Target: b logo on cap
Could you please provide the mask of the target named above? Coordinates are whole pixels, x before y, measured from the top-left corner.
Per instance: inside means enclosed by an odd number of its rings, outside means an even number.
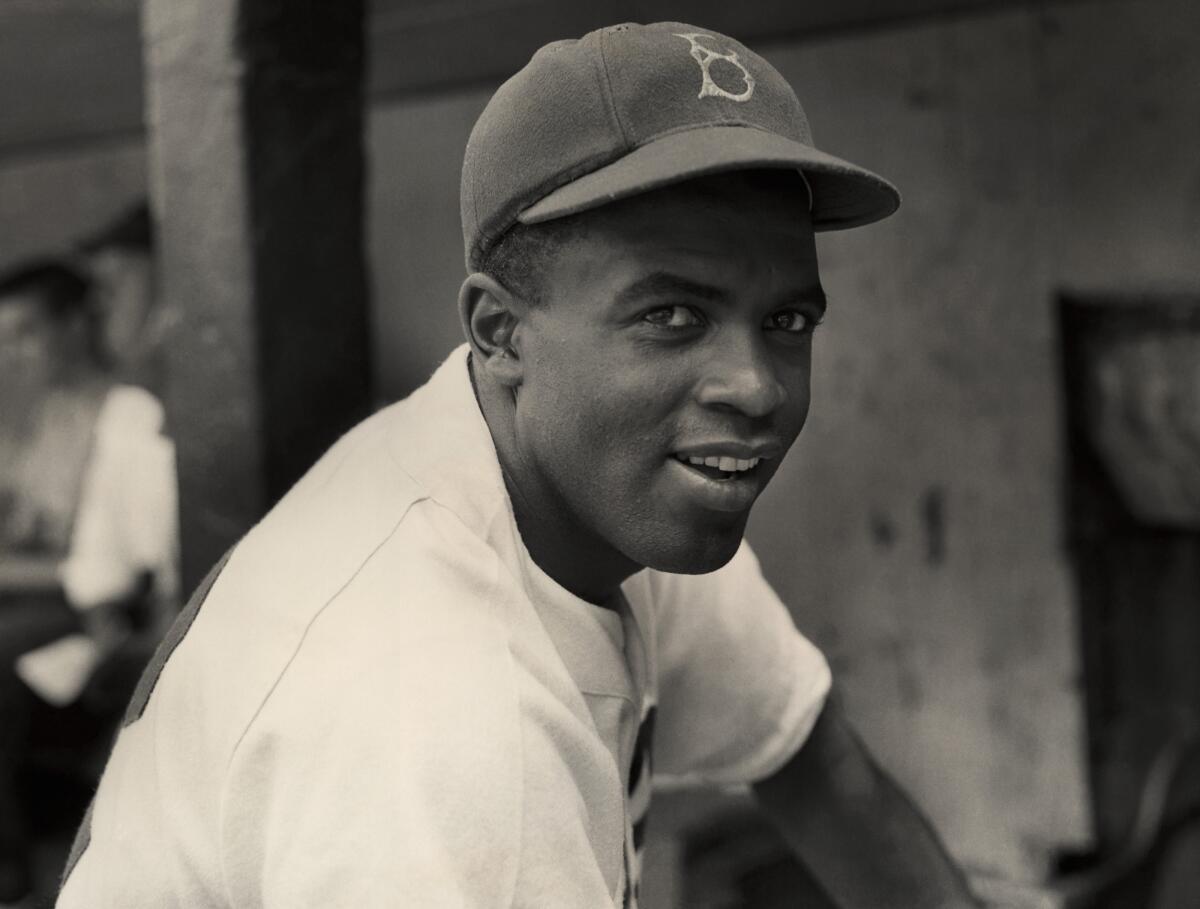
[[[722,97],[739,102],[748,101],[752,96],[755,86],[755,79],[741,62],[736,52],[723,52],[709,48],[700,43],[697,39],[704,38],[714,40],[711,35],[700,33],[674,33],[675,35],[688,41],[691,47],[690,53],[700,66],[703,78],[702,86],[698,98],[713,97]],[[723,60],[734,65],[741,71],[745,84],[744,90],[736,95],[722,88],[712,79],[710,68],[713,61],[718,59]]]

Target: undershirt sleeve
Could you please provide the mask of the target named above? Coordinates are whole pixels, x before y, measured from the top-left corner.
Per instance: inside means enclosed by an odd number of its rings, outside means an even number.
[[[92,455],[86,468],[68,554],[59,571],[68,601],[77,609],[84,610],[129,596],[145,573],[151,575],[160,594],[169,599],[176,593],[178,520],[174,449],[169,439],[161,434],[162,408],[155,398],[145,391],[131,387],[118,387],[111,392],[98,420]]]
[[[731,562],[714,573],[691,576],[651,573],[654,599],[659,709],[654,747],[655,777],[679,783],[745,784],[764,779],[783,766],[807,739],[824,705],[832,681],[824,655],[795,628],[791,615],[762,575],[757,558],[744,540]]]

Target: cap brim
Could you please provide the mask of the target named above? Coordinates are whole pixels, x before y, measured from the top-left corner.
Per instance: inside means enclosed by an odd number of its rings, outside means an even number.
[[[520,213],[517,219],[523,223],[536,223],[570,215],[637,194],[707,174],[754,168],[797,168],[805,177],[811,190],[813,224],[815,230],[838,230],[864,225],[887,217],[898,209],[901,195],[891,183],[870,171],[796,141],[752,127],[732,126],[712,126],[672,133],[640,147],[617,160],[560,187]]]

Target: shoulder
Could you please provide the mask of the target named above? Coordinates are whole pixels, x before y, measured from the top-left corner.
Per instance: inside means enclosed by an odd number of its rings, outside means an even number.
[[[495,604],[499,565],[489,551],[430,500],[414,503],[401,523],[310,616],[232,754],[230,785],[250,802],[264,766],[282,781],[294,777],[298,786],[328,778],[360,780],[363,798],[405,806],[407,813],[424,812],[433,804],[468,812],[496,799],[495,787],[510,793],[520,785],[521,740],[520,703],[508,632]]]
[[[339,646],[389,659],[410,651],[435,652],[449,666],[467,649],[506,647],[507,631],[499,611],[498,590],[503,569],[497,554],[452,513],[429,498],[418,498],[407,506],[402,519],[354,563],[348,563],[336,591],[332,592],[311,622],[305,647],[325,638],[337,639]]]
[[[516,875],[524,773],[520,695],[506,630],[491,608],[496,574],[488,558],[427,499],[414,505],[402,523],[312,618],[230,754],[222,790],[223,828],[228,855],[251,855],[260,843],[303,844],[302,854],[323,857],[313,867],[266,853],[262,868],[234,880],[235,894],[266,880],[281,904],[291,904],[319,889],[313,877],[342,893],[359,886],[354,868],[376,867],[379,881],[429,895],[477,887],[503,889]],[[481,893],[478,905],[490,905],[499,897]]]
[[[237,546],[202,609],[217,636],[231,632],[274,653],[281,673],[296,677],[310,672],[325,682],[342,667],[351,683],[355,667],[391,677],[409,673],[410,660],[442,647],[439,658],[448,671],[470,645],[499,647],[506,636],[492,609],[499,568],[498,558],[486,543],[404,476],[376,469],[371,457],[351,452],[322,481],[309,477]]]
[[[269,697],[269,702],[291,701],[311,725],[316,704],[328,706],[327,720],[340,726],[342,710],[382,710],[389,718],[388,726],[406,736],[423,733],[422,724],[460,723],[478,726],[486,715],[515,711],[515,692],[509,634],[497,604],[498,564],[486,549],[442,519],[438,507],[426,500],[416,505],[402,523],[311,616]]]
[[[456,691],[453,680],[495,678],[508,671],[508,632],[495,601],[500,568],[499,558],[478,529],[436,501],[396,454],[397,437],[407,437],[414,419],[409,405],[401,403],[365,420],[339,440],[238,544],[201,604],[162,677],[170,690],[196,705],[224,703],[237,706],[223,712],[220,724],[232,739],[240,738],[270,702],[326,700],[325,692],[359,702],[420,684]],[[482,697],[502,690],[481,685]]]
[[[501,721],[515,726],[516,702],[506,630],[491,606],[497,571],[491,552],[428,500],[401,495],[402,490],[382,493],[352,523],[323,523],[303,508],[296,521],[265,522],[237,546],[202,600],[188,606],[188,622],[148,696],[149,710],[173,728],[206,716],[207,739],[196,746],[229,756],[279,746],[306,761],[306,755],[362,753],[385,759],[378,739],[437,733],[430,717],[481,730]],[[272,761],[292,759],[277,753]]]
[[[417,601],[471,604],[480,600],[495,573],[495,556],[478,533],[432,499],[427,488],[396,460],[393,443],[403,411],[392,407],[361,423],[332,447],[239,544],[213,594],[251,600],[254,610],[276,608],[301,614],[292,618],[308,623],[319,609],[340,614],[367,603],[380,610],[377,620],[392,620]]]

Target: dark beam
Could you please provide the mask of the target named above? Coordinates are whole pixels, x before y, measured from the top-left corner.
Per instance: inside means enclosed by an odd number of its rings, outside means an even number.
[[[354,0],[147,0],[145,13],[152,194],[161,229],[162,294],[181,315],[169,342],[167,409],[178,452],[184,581],[189,588],[231,543],[244,533],[337,436],[368,411],[370,380],[363,232],[364,168],[363,158],[364,48],[362,3]]]

